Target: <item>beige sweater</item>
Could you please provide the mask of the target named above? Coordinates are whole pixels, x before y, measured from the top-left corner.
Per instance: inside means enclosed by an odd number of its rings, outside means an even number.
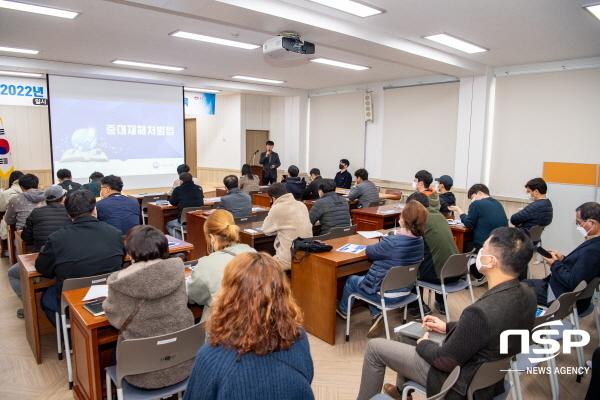
[[[10,199],[15,196],[23,192],[19,184],[17,179],[10,188],[0,193],[0,212],[5,212],[7,209],[8,204]]]
[[[295,200],[292,194],[288,193],[275,200],[263,224],[263,233],[268,236],[277,235],[274,243],[276,252],[275,258],[287,269],[291,269],[291,247],[294,239],[299,237],[304,238],[309,238],[313,236],[312,225],[310,221],[308,209],[305,204],[299,201]]]

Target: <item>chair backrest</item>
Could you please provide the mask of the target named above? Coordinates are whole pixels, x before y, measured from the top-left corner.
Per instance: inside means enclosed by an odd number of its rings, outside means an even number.
[[[213,209],[217,209],[220,203],[220,201],[216,201],[218,202],[214,202],[211,207]]]
[[[141,209],[142,211],[146,209],[149,202],[155,202],[161,200],[168,200],[168,195],[166,194],[161,194],[159,195],[151,195],[145,196],[142,198]]]
[[[63,293],[69,291],[89,287],[93,285],[102,284],[107,284],[107,279],[112,273],[107,273],[105,274],[97,275],[88,277],[76,278],[67,279],[63,281],[63,285],[62,290]],[[66,302],[61,295],[61,314],[67,306]]]
[[[209,210],[212,208],[209,206],[200,206],[198,207],[187,207],[183,208],[180,219],[181,224],[183,225],[187,220],[187,213],[190,212],[201,210]]]
[[[395,197],[389,198],[392,200],[401,200],[402,198],[402,191],[390,189],[385,190],[385,194],[393,195]]]
[[[201,324],[197,324],[185,329],[169,334],[141,339],[133,339],[125,340],[120,343],[119,350],[117,354],[116,375],[116,384],[117,388],[121,388],[122,379],[126,376],[146,373],[168,368],[194,358],[199,349],[205,342],[205,333],[204,328]]]
[[[254,216],[242,217],[235,217],[234,220],[235,224],[237,225],[241,224],[246,223],[256,222],[256,215],[252,215]]]
[[[262,190],[258,190],[260,191],[251,191],[248,193],[251,197],[255,194],[259,194],[266,193],[266,191]]]
[[[442,400],[445,396],[454,385],[457,381],[460,373],[460,366],[456,366],[445,380],[440,392],[437,394],[427,398],[427,400]]]
[[[559,300],[555,300],[548,308],[544,314],[535,318],[534,327],[534,328],[542,324],[547,322],[556,320],[556,312],[560,307],[560,302]]]
[[[407,287],[415,283],[417,279],[417,275],[420,263],[412,265],[393,267],[388,271],[381,284],[380,293],[382,299],[386,292]]]
[[[386,199],[380,199],[380,200],[373,202],[370,203],[368,207],[377,207],[385,205]]]
[[[345,237],[350,236],[356,234],[356,225],[351,225],[353,226],[345,227],[338,227],[330,229],[329,234],[330,235],[329,239],[333,239]]]
[[[581,281],[573,291],[565,293],[559,296],[557,300],[561,303],[558,309],[555,313],[556,319],[561,319],[565,318],[570,315],[574,306],[576,302],[579,298],[586,287],[587,286],[585,281]]]
[[[482,364],[475,374],[467,390],[467,400],[473,400],[473,393],[478,390],[492,385],[504,379],[506,373],[510,368],[510,361],[512,356],[500,360],[487,362]]]
[[[579,300],[590,298],[593,296],[595,291],[600,283],[600,277],[595,277],[588,283],[587,284],[586,288],[582,291],[578,299]]]
[[[534,226],[529,230],[531,242],[537,242],[541,240],[541,236],[545,228],[545,226]]]
[[[264,210],[266,211],[257,211],[255,215],[255,216],[257,222],[264,221],[267,216],[269,212],[269,211]]]
[[[472,253],[463,253],[461,254],[457,254],[450,256],[442,268],[440,275],[440,280],[450,277],[460,276],[464,275],[469,272],[469,261],[472,257]]]
[[[313,236],[312,239],[314,240],[318,240],[325,241],[331,239],[330,234],[331,233],[326,233],[328,234],[325,234],[317,236]]]

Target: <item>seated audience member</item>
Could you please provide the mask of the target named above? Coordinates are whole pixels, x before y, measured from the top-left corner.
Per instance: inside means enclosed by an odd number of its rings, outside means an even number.
[[[82,185],[81,189],[89,190],[93,193],[95,197],[100,197],[101,181],[101,180],[104,176],[102,173],[98,172],[93,172],[89,177],[89,183],[85,184]]]
[[[266,151],[260,154],[259,162],[263,167],[264,183],[268,185],[277,181],[277,168],[279,168],[281,164],[279,157],[277,152],[273,152],[274,142],[270,140],[266,142]]]
[[[0,212],[5,212],[7,208],[9,200],[13,197],[23,192],[19,184],[19,178],[25,175],[20,171],[13,171],[9,177],[9,183],[8,188],[0,193]]]
[[[98,219],[118,229],[125,235],[134,226],[140,225],[142,216],[139,202],[127,196],[121,194],[123,183],[121,177],[110,175],[105,177],[101,178],[101,189],[100,194],[102,198],[96,205]]]
[[[302,198],[304,200],[319,199],[319,184],[323,179],[320,174],[320,170],[318,168],[314,168],[310,170],[311,182],[307,186],[303,193]]]
[[[454,211],[459,217],[464,226],[473,230],[473,240],[464,242],[464,253],[472,251],[478,252],[491,233],[495,228],[508,226],[507,216],[501,203],[491,197],[487,186],[482,184],[475,184],[468,190],[467,197],[472,201],[466,214],[459,206],[449,206],[449,210]],[[472,285],[477,286],[486,283],[486,277],[477,270],[474,265],[471,265],[471,274],[477,279]],[[524,279],[525,275],[520,279]]]
[[[375,339],[368,342],[365,354],[359,395],[357,400],[366,400],[381,392],[386,366],[397,372],[396,385],[385,384],[383,392],[395,399],[401,399],[401,387],[406,381],[411,380],[426,387],[428,396],[439,393],[444,382],[456,365],[461,367],[459,378],[445,399],[466,399],[465,392],[476,372],[483,363],[503,359],[521,352],[519,335],[508,336],[508,354],[499,354],[501,332],[511,329],[533,330],[536,308],[535,296],[532,290],[516,278],[525,270],[533,254],[533,245],[524,233],[514,228],[505,227],[494,230],[478,255],[477,267],[488,277],[489,289],[480,299],[465,309],[457,322],[447,323],[434,316],[425,316],[423,325],[430,331],[435,331],[447,335],[441,345],[428,339],[429,332],[416,342],[399,334],[397,338],[399,342],[382,339]],[[490,399],[503,392],[503,380],[476,392],[475,399]]]
[[[66,169],[59,169],[56,174],[59,182],[58,185],[62,187],[63,189],[67,190],[67,193],[70,193],[76,190],[79,190],[82,186],[81,184],[72,181],[72,174],[70,170]]]
[[[448,209],[448,206],[456,206],[456,199],[454,194],[450,191],[453,185],[453,179],[448,175],[443,175],[438,178],[434,180],[438,182],[437,189],[439,193],[440,207],[440,212],[445,216],[451,216],[453,212]]]
[[[359,208],[369,207],[371,203],[379,201],[379,193],[377,187],[372,182],[368,180],[368,172],[363,167],[355,171],[356,184],[350,191],[347,199],[351,201],[358,200],[359,204]]]
[[[431,207],[439,211],[440,209],[440,199],[439,195],[436,190],[435,190],[429,186],[433,183],[433,178],[432,174],[425,170],[421,170],[416,173],[412,186],[413,190],[416,190],[423,193],[429,197],[429,202]]]
[[[321,198],[315,202],[309,213],[310,220],[311,224],[315,225],[319,221],[321,225],[319,235],[328,234],[331,228],[340,227],[347,227],[352,225],[350,214],[348,201],[344,198],[335,192],[336,186],[334,179],[322,179],[319,185],[319,193]]]
[[[19,177],[19,182],[22,192],[10,199],[4,218],[7,225],[16,224],[16,230],[22,230],[27,218],[33,209],[45,205],[45,196],[44,191],[38,188],[39,181],[36,175],[31,174],[27,174]]]
[[[552,259],[544,258],[550,266],[551,273],[543,279],[529,279],[522,281],[535,289],[538,304],[547,306],[564,293],[573,291],[583,279],[588,283],[594,278],[600,275],[600,204],[593,202],[587,202],[577,208],[575,216],[577,230],[584,236],[585,241],[566,256],[557,251],[549,250],[552,255]],[[584,311],[589,307],[591,298],[577,300],[577,308],[580,313]]]
[[[120,330],[116,350],[118,354],[122,340],[140,339],[172,333],[194,325],[194,317],[187,305],[186,284],[183,261],[178,257],[169,258],[169,251],[167,238],[162,232],[151,226],[137,226],[130,230],[125,240],[126,251],[133,263],[126,269],[115,272],[108,278],[108,295],[102,305],[110,325]],[[125,376],[125,381],[136,387],[146,389],[157,389],[178,383],[188,378],[194,360],[189,360],[166,369],[148,373]]]
[[[546,197],[547,189],[546,182],[541,178],[534,178],[527,182],[525,186],[528,199],[534,201],[521,210],[511,216],[510,221],[514,226],[530,230],[534,226],[547,226],[551,224],[553,217],[553,209],[551,201]]]
[[[241,173],[242,175],[239,180],[239,187],[243,193],[249,194],[252,191],[259,191],[260,178],[252,173],[251,168],[249,164],[245,164],[242,166]]]
[[[187,290],[189,301],[204,306],[202,321],[204,321],[210,316],[212,303],[221,289],[221,283],[226,265],[237,255],[246,252],[257,252],[252,248],[245,244],[240,243],[239,234],[240,229],[234,222],[232,214],[225,210],[215,210],[207,219],[204,225],[204,232],[206,243],[210,245],[208,256],[200,258],[190,278],[187,282]]]
[[[299,171],[298,166],[293,165],[288,168],[289,177],[281,181],[286,185],[287,192],[292,194],[296,200],[301,200],[307,185],[305,179],[298,177]]]
[[[121,269],[125,254],[121,231],[101,221],[96,218],[96,199],[90,191],[80,190],[67,195],[65,202],[65,209],[73,221],[72,225],[67,225],[50,235],[44,247],[35,262],[36,271],[48,278],[56,278],[56,284],[45,289],[41,297],[41,306],[51,323],[55,324],[55,312],[59,311],[63,281],[67,279],[85,277],[114,272]]]
[[[268,236],[276,235],[274,245],[276,253],[275,258],[287,271],[291,268],[291,247],[294,239],[299,237],[304,238],[309,238],[313,236],[312,225],[310,221],[308,210],[304,203],[296,201],[292,195],[286,191],[286,186],[282,183],[273,183],[267,191],[272,203],[268,214],[263,223],[263,233]]]
[[[307,335],[302,326],[302,313],[292,296],[288,278],[271,256],[265,253],[246,253],[237,256],[227,264],[224,273],[221,291],[212,306],[214,310],[207,324],[207,343],[198,351],[183,400],[267,399],[290,400],[313,400],[314,396],[311,387],[314,371]]]
[[[179,176],[180,175],[185,172],[189,174],[190,168],[187,164],[182,164],[177,167],[177,174],[178,178],[174,181],[172,188],[166,193],[170,196],[172,195],[173,191],[176,187],[180,185],[180,181]],[[199,181],[197,178],[193,177],[192,179],[194,184],[199,185]]]
[[[218,209],[223,209],[228,211],[235,217],[247,217],[252,215],[252,200],[251,196],[241,191],[238,186],[238,178],[234,175],[228,175],[222,180],[228,191],[226,195],[221,197]]]
[[[47,188],[45,191],[46,206],[35,208],[28,216],[22,232],[22,240],[25,242],[32,242],[31,253],[38,253],[45,244],[49,235],[66,225],[70,225],[72,221],[65,209],[64,203],[66,191],[58,185],[54,185]],[[9,280],[12,288],[19,298],[22,299],[19,267],[18,263],[9,268],[8,273]],[[17,317],[24,318],[23,309],[17,310]]]
[[[424,193],[414,192],[408,197],[407,201],[415,200],[422,204],[428,210],[428,216],[425,224],[424,247],[424,258],[419,269],[419,279],[426,282],[437,284],[441,284],[440,277],[441,270],[447,261],[451,256],[459,253],[454,237],[445,217],[438,211],[433,208],[429,205],[429,199]],[[435,306],[443,316],[446,314],[443,298],[443,294],[435,293]],[[412,311],[410,312],[411,316],[416,319],[422,318],[417,303]],[[461,277],[454,277],[443,280],[446,284],[458,281]],[[429,315],[431,312],[429,305],[423,304],[424,315]]]
[[[380,242],[366,247],[366,255],[373,263],[365,276],[351,275],[346,281],[337,310],[338,315],[343,319],[347,319],[348,299],[351,293],[355,292],[366,298],[379,303],[380,299],[379,291],[383,280],[391,268],[399,266],[407,266],[421,263],[424,255],[424,244],[425,224],[428,216],[426,208],[417,201],[411,201],[404,206],[400,218],[400,227],[394,235],[384,236]],[[372,317],[372,325],[367,335],[370,338],[378,337],[385,330],[381,311],[376,307],[369,305],[369,309]],[[397,290],[397,292],[406,292],[405,296],[386,299],[386,304],[393,305],[403,300],[415,285],[407,287]]]
[[[189,207],[202,207],[204,204],[204,197],[202,188],[194,183],[192,175],[186,172],[180,174],[181,185],[174,188],[173,192],[169,200],[170,204],[174,206],[177,206],[179,211],[177,219],[167,222],[166,228],[170,235],[177,238],[182,239],[181,231],[174,229],[181,227],[181,215],[184,208]]]
[[[336,173],[335,180],[337,188],[349,189],[351,188],[352,180],[352,176],[347,169],[351,163],[346,159],[341,159],[338,167],[340,171]]]

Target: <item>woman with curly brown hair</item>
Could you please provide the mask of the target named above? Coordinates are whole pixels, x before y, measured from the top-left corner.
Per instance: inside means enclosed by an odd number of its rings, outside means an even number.
[[[207,324],[208,342],[198,352],[185,394],[184,400],[213,400],[239,398],[250,400],[276,399],[281,400],[310,400],[314,398],[311,387],[314,371],[306,332],[301,327],[302,320],[301,311],[292,297],[287,277],[278,263],[269,254],[247,252],[237,256],[228,263],[225,269],[220,292],[212,303],[212,313]]]

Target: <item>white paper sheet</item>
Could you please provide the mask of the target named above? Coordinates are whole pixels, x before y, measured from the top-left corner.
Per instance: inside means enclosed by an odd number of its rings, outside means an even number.
[[[381,232],[377,231],[358,231],[357,233],[368,239],[376,238],[385,236]]]
[[[95,285],[91,286],[86,295],[82,300],[83,301],[88,301],[102,297],[107,297],[108,295],[108,285]]]

